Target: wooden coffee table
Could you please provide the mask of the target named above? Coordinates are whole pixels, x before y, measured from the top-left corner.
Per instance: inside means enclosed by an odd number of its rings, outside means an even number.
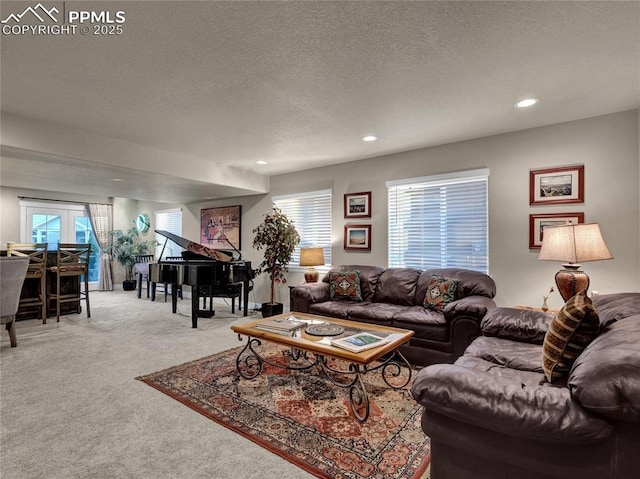
[[[369,397],[362,378],[366,374],[373,371],[380,371],[386,384],[393,388],[398,389],[407,385],[411,379],[411,366],[397,349],[414,335],[414,331],[347,320],[343,320],[310,314],[294,312],[282,314],[265,319],[255,320],[231,327],[241,342],[246,335],[248,342],[235,359],[238,373],[245,378],[252,379],[259,375],[262,370],[263,363],[292,370],[307,370],[316,367],[335,385],[349,389],[350,404],[355,417],[360,421],[366,421],[369,415]],[[342,326],[346,329],[340,336],[318,336],[307,334],[303,328],[291,333],[277,333],[259,329],[255,326],[268,320],[291,318],[291,316],[310,325],[314,325],[322,323]],[[356,353],[330,344],[332,339],[363,332],[394,334],[393,339],[379,346]],[[296,364],[287,366],[270,362],[261,355],[259,349],[262,340],[289,347]],[[344,360],[349,364],[347,369],[336,369],[327,361],[328,357]],[[400,374],[403,367],[407,368],[409,372],[407,379],[402,378]]]

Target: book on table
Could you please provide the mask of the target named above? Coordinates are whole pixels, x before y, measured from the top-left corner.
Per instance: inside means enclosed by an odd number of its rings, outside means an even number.
[[[282,334],[292,333],[307,326],[307,323],[299,320],[294,316],[290,316],[285,318],[266,320],[255,325],[255,328],[271,332]]]
[[[387,333],[375,331],[361,331],[359,333],[344,337],[334,339],[331,341],[332,345],[354,352],[358,352],[377,347],[387,343],[395,339],[397,335],[392,333]]]

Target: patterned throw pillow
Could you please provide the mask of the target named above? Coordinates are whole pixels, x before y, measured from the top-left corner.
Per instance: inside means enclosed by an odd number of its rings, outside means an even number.
[[[598,334],[600,325],[597,311],[590,298],[583,291],[570,298],[556,315],[546,332],[543,344],[543,351],[542,366],[546,377],[549,382],[565,378],[568,374],[574,362],[586,347]]]
[[[362,297],[359,271],[331,272],[329,276],[329,284],[330,300],[343,300],[362,301]]]
[[[458,280],[450,279],[436,276],[432,276],[423,302],[425,308],[434,311],[442,312],[447,304],[454,301],[459,282]]]

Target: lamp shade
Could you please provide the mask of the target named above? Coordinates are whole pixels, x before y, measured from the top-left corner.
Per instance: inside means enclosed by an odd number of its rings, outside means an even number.
[[[323,248],[319,247],[311,247],[309,248],[301,248],[300,253],[300,266],[318,266],[325,264]]]
[[[581,265],[577,263],[582,262],[611,259],[612,256],[605,243],[598,224],[571,224],[545,227],[543,231],[543,239],[540,253],[538,259],[545,260],[565,261],[564,269],[557,272],[555,277],[558,290],[565,302],[579,292],[588,289],[590,281],[588,275],[580,270]]]
[[[566,225],[545,227],[543,231],[543,239],[541,248],[538,259],[543,260],[549,260],[562,261],[570,263],[580,263],[590,261],[613,259],[613,258],[604,241],[598,224],[594,223],[587,224],[570,224]]]

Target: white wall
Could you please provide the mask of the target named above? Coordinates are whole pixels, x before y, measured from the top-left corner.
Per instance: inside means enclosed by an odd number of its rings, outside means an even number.
[[[591,289],[604,293],[624,290],[640,292],[640,199],[638,191],[640,174],[638,112],[634,110],[620,113],[451,144],[272,177],[270,195],[190,205],[184,212],[184,236],[198,238],[200,208],[238,204],[243,206],[242,251],[256,266],[262,259],[251,247],[251,231],[270,208],[271,196],[329,188],[333,190],[333,264],[387,264],[387,193],[384,181],[486,167],[490,169],[489,187],[490,227],[490,274],[497,283],[499,305],[542,305],[542,297],[554,283],[555,272],[561,268],[557,263],[537,260],[538,250],[529,250],[529,215],[535,213],[585,212],[585,221],[600,223],[604,237],[614,256],[614,260],[586,263],[582,266],[591,278]],[[529,205],[529,170],[572,164],[585,164],[585,204],[535,207]],[[343,248],[343,193],[372,191],[372,218],[363,222],[372,223],[372,252],[346,252]],[[267,298],[266,277],[256,281],[255,300],[260,303]],[[559,307],[563,302],[556,291],[549,300],[550,307]],[[289,273],[290,285],[302,282],[302,273]],[[289,291],[284,287],[279,298],[287,304]]]
[[[183,207],[183,236],[192,239],[199,238],[200,209],[214,206],[242,205],[242,253],[256,267],[263,257],[251,247],[253,229],[270,209],[271,196],[330,188],[334,194],[332,209],[333,264],[387,264],[387,218],[385,181],[486,167],[490,169],[489,187],[490,229],[490,273],[497,283],[498,295],[496,299],[499,305],[524,304],[538,306],[554,281],[554,274],[561,267],[558,263],[537,261],[537,251],[528,249],[529,215],[533,213],[585,212],[585,221],[600,223],[604,237],[614,256],[614,260],[588,263],[582,265],[591,278],[591,288],[602,293],[621,291],[640,291],[640,116],[636,110],[402,153],[272,177],[270,194],[185,205],[173,205],[114,199],[115,228],[128,229],[139,212],[147,212],[153,218],[153,211],[179,206]],[[529,206],[529,170],[572,164],[585,164],[585,203],[576,206]],[[343,193],[372,191],[372,219],[361,222],[372,223],[372,252],[344,252],[343,247]],[[0,242],[6,240],[13,229],[20,229],[16,195],[31,196],[18,189],[0,188],[1,214]],[[251,301],[264,302],[268,296],[267,277],[263,274],[256,282]],[[291,272],[289,284],[296,284],[303,281],[301,272]],[[550,307],[558,307],[563,303],[557,292],[549,300]],[[280,300],[288,304],[288,290],[280,287]]]

